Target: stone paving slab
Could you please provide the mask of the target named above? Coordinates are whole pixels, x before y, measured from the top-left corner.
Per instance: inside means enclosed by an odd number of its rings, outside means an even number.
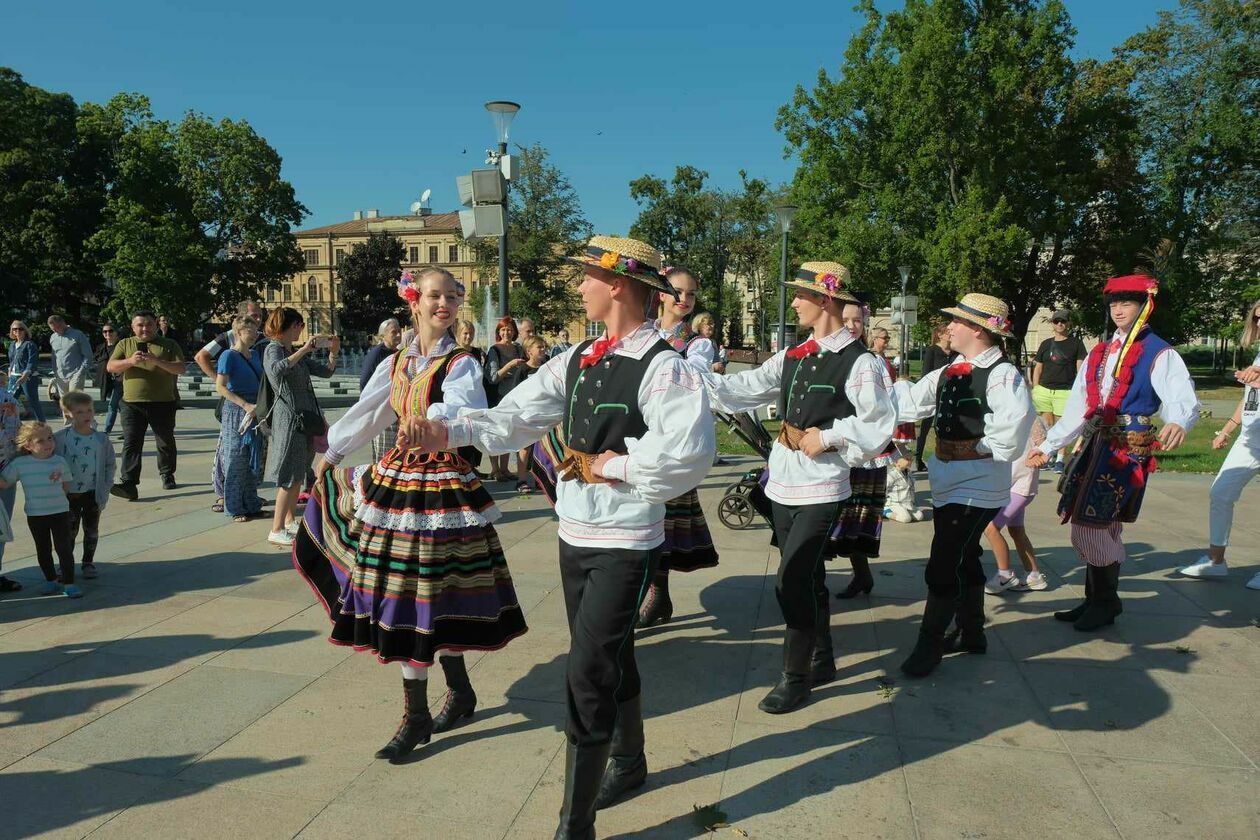
[[[681,838],[709,836],[694,809],[714,804],[726,821],[711,836],[900,838],[1167,837],[1260,837],[1260,717],[1255,714],[1260,678],[1260,594],[1243,588],[1260,554],[1260,490],[1249,487],[1240,503],[1228,582],[1178,580],[1174,569],[1202,553],[1209,477],[1159,474],[1149,488],[1142,521],[1125,529],[1132,556],[1123,577],[1124,615],[1103,633],[1084,635],[1048,615],[1080,599],[1084,572],[1055,516],[1053,485],[1048,476],[1027,518],[1050,588],[987,598],[989,655],[949,657],[928,680],[910,681],[896,670],[917,633],[931,525],[887,523],[872,594],[831,604],[839,676],[796,714],[769,717],[755,708],[780,668],[782,623],[772,588],[777,557],[764,526],[733,532],[717,523],[721,492],[755,462],[745,459],[711,472],[701,491],[722,558],[720,567],[672,577],[674,620],[637,634],[651,777],[643,791],[599,815],[600,837]],[[84,599],[40,598],[31,542],[20,516],[4,569],[29,589],[0,600],[0,801],[7,805],[0,838],[53,837],[333,837],[550,838],[562,794],[566,618],[558,584],[554,519],[542,499],[503,494],[500,532],[531,630],[503,650],[466,659],[481,703],[471,722],[434,740],[413,763],[392,767],[371,757],[395,728],[402,701],[397,671],[327,642],[327,619],[283,552],[265,544],[266,522],[235,524],[212,512],[208,474],[215,434],[207,409],[180,414],[180,490],[162,495],[150,456],[140,502],[111,501],[103,520],[99,579],[83,582]],[[848,581],[847,563],[829,563],[828,584],[834,592]],[[436,708],[445,684],[435,668],[428,695]]]

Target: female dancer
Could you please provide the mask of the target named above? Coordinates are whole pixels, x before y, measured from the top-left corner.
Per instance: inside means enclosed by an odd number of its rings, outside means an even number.
[[[419,745],[474,713],[476,702],[461,653],[465,650],[495,650],[527,630],[493,523],[500,514],[491,497],[458,452],[423,453],[396,446],[371,466],[332,470],[346,454],[366,444],[389,424],[414,417],[449,418],[460,408],[486,408],[481,366],[467,353],[457,348],[450,332],[464,292],[449,272],[427,267],[415,278],[404,272],[398,292],[408,302],[416,330],[414,342],[380,363],[357,403],[329,430],[329,449],[316,465],[319,479],[293,550],[295,565],[330,611],[332,643],[375,653],[379,661],[401,663],[406,707],[396,734],[376,755],[397,763]],[[449,691],[438,717],[431,717],[426,700],[427,670],[439,652]]]
[[[701,507],[697,490],[692,490],[666,503],[665,536],[659,565],[640,610],[638,627],[647,627],[667,622],[672,618],[673,607],[668,585],[670,570],[686,572],[718,565],[718,556]],[[684,268],[668,268],[665,273],[666,280],[677,294],[658,293],[658,318],[655,324],[664,338],[698,370],[712,372],[716,357],[716,346],[711,339],[694,334],[687,322],[696,305],[698,280]]]

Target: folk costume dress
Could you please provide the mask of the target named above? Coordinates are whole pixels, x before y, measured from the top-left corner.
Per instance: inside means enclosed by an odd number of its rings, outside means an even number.
[[[468,463],[456,452],[426,454],[394,447],[371,465],[328,470],[318,484],[294,547],[294,564],[323,602],[332,620],[331,642],[375,653],[379,661],[431,666],[438,651],[496,650],[527,630],[494,524],[500,512]],[[381,362],[357,402],[329,431],[328,461],[335,464],[391,424],[413,416],[452,417],[459,408],[484,408],[481,365],[444,336],[427,358],[414,343]]]

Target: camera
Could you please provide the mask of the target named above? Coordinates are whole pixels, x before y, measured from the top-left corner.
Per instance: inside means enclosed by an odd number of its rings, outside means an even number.
[[[316,339],[315,345],[316,349],[329,349],[332,345],[332,339],[328,337],[321,337]]]

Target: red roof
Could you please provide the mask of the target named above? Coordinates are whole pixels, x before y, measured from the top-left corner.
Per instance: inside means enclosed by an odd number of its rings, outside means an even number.
[[[369,225],[386,221],[404,220],[414,224],[414,230],[448,231],[460,230],[458,213],[453,212],[421,216],[411,215],[383,216],[346,221],[320,227],[296,231],[295,236],[326,235],[366,235],[369,231]],[[395,232],[401,228],[393,228]]]

